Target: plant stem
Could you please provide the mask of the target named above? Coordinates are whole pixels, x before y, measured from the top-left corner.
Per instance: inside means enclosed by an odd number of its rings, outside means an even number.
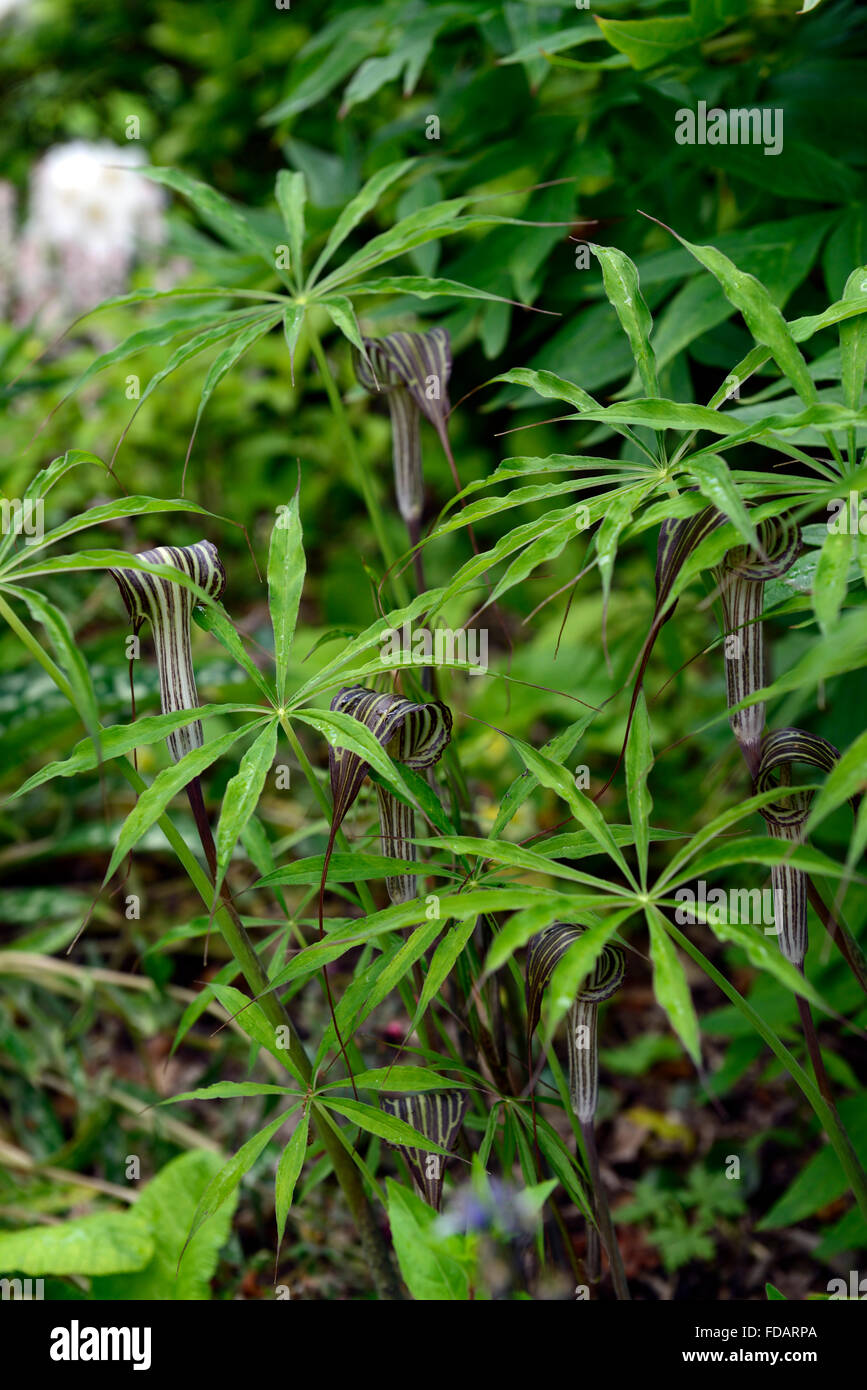
[[[593,1121],[581,1121],[581,1129],[587,1156],[594,1198],[594,1214],[598,1223],[599,1232],[607,1254],[616,1296],[619,1301],[632,1301],[611,1216],[607,1196],[601,1176]]]
[[[307,319],[307,327],[311,349],[318,366],[328,398],[350,462],[352,477],[365,503],[386,568],[390,571],[391,581],[399,607],[404,607],[410,599],[402,575],[393,569],[395,558],[383,524],[382,514],[370,475],[361,457],[351,430],[341,396],[317,332]]]
[[[314,1127],[330,1159],[351,1211],[380,1297],[389,1301],[400,1300],[402,1295],[384,1238],[377,1224],[354,1163],[335,1132],[332,1122],[323,1110],[314,1104],[311,1109]],[[221,911],[218,917],[223,937],[269,1023],[275,1028],[283,1029],[288,1039],[287,1054],[303,1083],[310,1086],[313,1080],[312,1064],[287,1011],[280,1001],[235,908],[225,884],[221,888]],[[198,779],[194,779],[187,789],[205,855],[213,874],[216,854]]]
[[[827,1104],[834,1106],[833,1095],[823,1059],[816,1029],[808,1001],[798,994],[797,1003],[803,1031],[815,1078],[820,1091]]]

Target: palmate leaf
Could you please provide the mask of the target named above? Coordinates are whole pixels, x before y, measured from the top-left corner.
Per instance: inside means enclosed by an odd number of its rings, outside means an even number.
[[[297,1106],[293,1106],[273,1119],[245,1142],[237,1152],[210,1181],[198,1204],[187,1239],[188,1244],[207,1219],[217,1211],[234,1193],[245,1175],[251,1168],[279,1128],[283,1125]]]
[[[380,1098],[380,1106],[384,1113],[403,1121],[438,1146],[438,1152],[434,1154],[408,1145],[399,1145],[422,1196],[436,1210],[440,1210],[444,1175],[444,1161],[438,1160],[440,1152],[453,1150],[469,1101],[467,1095],[458,1091],[433,1091],[428,1093]]]
[[[35,553],[53,545],[69,536],[91,527],[134,516],[171,513],[181,511],[212,517],[216,516],[206,508],[183,498],[164,499],[135,495],[90,507],[44,534],[40,539],[33,538],[35,543],[28,545],[27,550],[12,558],[7,572],[16,573],[20,565],[29,565]]]
[[[268,333],[280,322],[283,316],[282,309],[278,308],[274,311],[259,316],[252,322],[241,329],[230,344],[222,351],[211,365],[202,387],[199,403],[186,455],[187,461],[189,459],[204,411],[211,396],[223,377],[236,365],[251,346]]]
[[[287,1049],[280,1047],[276,1030],[266,1017],[259,1004],[233,986],[218,979],[210,983],[199,998],[207,996],[208,990],[215,996],[230,1018],[234,1019],[246,1035],[274,1057],[303,1085],[302,1079]]]
[[[642,691],[635,708],[635,716],[630,730],[626,752],[626,766],[627,796],[631,822],[634,830],[641,888],[646,888],[650,825],[653,803],[647,785],[648,778],[654,762],[646,701]]]
[[[269,303],[264,309],[261,304],[254,309],[237,310],[217,323],[195,334],[175,350],[166,364],[149,379],[114,450],[114,458],[142,407],[162,382],[184,365],[206,351],[209,347],[258,324],[272,326],[273,320],[273,304]]]

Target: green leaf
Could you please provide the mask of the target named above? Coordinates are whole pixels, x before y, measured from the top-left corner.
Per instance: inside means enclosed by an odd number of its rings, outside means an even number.
[[[149,166],[140,168],[137,172],[178,192],[190,202],[205,222],[233,247],[260,257],[273,273],[276,269],[274,247],[257,232],[243,211],[211,186],[171,168]],[[284,281],[287,277],[278,271]]]
[[[275,187],[276,199],[288,234],[291,262],[290,272],[295,282],[299,287],[303,282],[303,252],[305,224],[306,183],[303,173],[285,170],[278,171]]]
[[[274,1084],[246,1082],[220,1082],[191,1091],[179,1093],[158,1103],[163,1106],[193,1100],[214,1100],[240,1098],[247,1098],[265,1095],[295,1095],[299,1093]]]
[[[677,238],[697,260],[711,272],[720,284],[729,302],[740,311],[755,340],[768,347],[781,371],[786,375],[805,404],[809,406],[818,400],[817,391],[803,357],[797,347],[789,326],[764,285],[754,276],[742,271],[726,256],[714,247],[694,245],[675,232]]]
[[[192,617],[198,627],[212,635],[244,670],[271,704],[275,703],[275,692],[246,651],[241,637],[222,604],[217,601],[207,606],[199,605],[194,607]]]
[[[7,799],[11,801],[55,777],[70,777],[95,768],[103,763],[142,747],[161,741],[169,734],[189,723],[191,714],[200,719],[215,715],[250,711],[250,705],[208,704],[191,711],[177,711],[170,714],[144,717],[129,725],[121,725],[100,729],[98,746],[90,737],[79,742],[68,759],[48,764],[30,778]]]
[[[354,1073],[355,1087],[376,1091],[414,1091],[443,1090],[446,1085],[450,1089],[471,1089],[467,1083],[455,1080],[450,1077],[445,1080],[439,1072],[415,1066],[396,1065]],[[343,1079],[328,1084],[319,1091],[318,1095],[336,1088],[346,1088],[347,1082]]]
[[[198,1202],[205,1188],[221,1166],[221,1155],[197,1148],[170,1160],[142,1189],[133,1213],[137,1220],[147,1224],[154,1239],[154,1254],[145,1267],[129,1274],[95,1278],[91,1286],[92,1298],[105,1301],[126,1300],[208,1300],[211,1295],[210,1282],[216,1270],[220,1250],[229,1238],[235,1202],[234,1196],[225,1203],[216,1217],[197,1233],[184,1250],[184,1242]]]
[[[302,304],[292,303],[286,307],[283,317],[284,334],[290,358],[290,375],[293,388],[295,384],[294,371],[294,357],[302,326],[305,318],[306,306]]]
[[[448,1150],[395,1116],[386,1114],[378,1108],[358,1101],[342,1098],[338,1099],[320,1093],[318,1103],[350,1120],[361,1128],[398,1146],[416,1148],[424,1151],[448,1156]]]
[[[208,987],[226,1011],[252,1040],[261,1045],[285,1067],[298,1081],[302,1079],[292,1062],[287,1047],[281,1047],[276,1028],[267,1019],[260,1005],[241,991],[230,985],[212,981]]]
[[[655,356],[650,340],[653,325],[650,313],[641,293],[637,268],[627,255],[616,248],[597,245],[591,242],[587,245],[601,263],[605,291],[627,335],[636,365],[647,397],[657,397],[659,393]]]
[[[696,1066],[701,1064],[700,1032],[684,968],[669,936],[663,919],[656,908],[650,906],[645,913],[650,935],[654,992],[658,1002],[667,1014],[673,1027]]]
[[[199,427],[201,419],[210,397],[225,375],[230,371],[253,344],[270,331],[283,317],[282,308],[273,312],[264,314],[239,332],[232,342],[220,353],[211,365],[202,388],[196,416],[187,452],[189,458]]]
[[[848,585],[848,574],[852,549],[852,536],[846,531],[829,531],[823,544],[817,565],[813,585],[813,608],[824,636],[827,637],[836,625]]]
[[[330,295],[317,301],[327,312],[338,329],[357,350],[361,354],[366,357],[367,350],[356,316],[352,302],[348,297],[340,295]]]
[[[612,46],[624,54],[635,69],[641,71],[666,60],[673,54],[698,42],[707,32],[690,16],[673,16],[652,19],[622,21],[599,18],[597,22],[604,36]]]
[[[841,382],[844,402],[851,409],[856,410],[860,407],[867,361],[867,318],[861,315],[841,321],[839,331],[841,362]],[[843,292],[842,301],[861,302],[867,287],[867,266],[861,266],[852,272],[848,278]]]
[[[811,1156],[794,1181],[758,1223],[759,1230],[793,1226],[804,1221],[845,1194],[849,1186],[846,1175],[833,1148],[826,1144]],[[859,1097],[842,1100],[839,1106],[840,1114],[849,1134],[854,1148],[862,1161],[867,1161],[867,1111]]]
[[[129,1272],[143,1269],[154,1255],[154,1242],[147,1225],[134,1219],[134,1214],[104,1212],[49,1226],[39,1226],[0,1234],[0,1266],[5,1271],[19,1271],[25,1275],[97,1275]]]
[[[460,1236],[436,1237],[436,1213],[419,1197],[389,1178],[386,1183],[389,1225],[401,1273],[415,1301],[467,1301],[470,1296],[470,1267],[467,1255],[467,1239]]]
[[[242,1179],[259,1157],[275,1133],[286,1122],[288,1111],[277,1116],[245,1142],[237,1152],[213,1177],[198,1202],[187,1240],[191,1242],[205,1222],[217,1212],[233,1196]]]
[[[806,828],[807,833],[811,834],[820,823],[835,809],[861,792],[864,787],[867,762],[867,731],[858,736],[830,771],[823,786],[819,791],[812,806]]]
[[[214,513],[205,508],[185,499],[160,499],[143,496],[127,496],[115,501],[86,509],[45,534],[36,544],[28,545],[26,552],[21,553],[11,562],[14,567],[18,561],[27,561],[36,552],[55,544],[66,537],[93,526],[101,525],[107,522],[127,519],[133,516],[170,513],[182,511],[213,517]]]
[[[513,743],[529,771],[536,776],[540,784],[553,790],[567,802],[573,815],[586,830],[591,833],[604,852],[613,859],[629,882],[634,885],[634,878],[599,808],[576,787],[573,779],[568,771],[521,741],[514,739]]]
[[[217,870],[214,894],[215,904],[237,841],[257,806],[275,755],[278,731],[278,720],[272,720],[261,732],[243,755],[238,771],[228,782],[223,798],[219,822],[215,838],[217,857]]]
[[[269,606],[274,638],[276,668],[277,696],[281,707],[285,701],[290,652],[295,630],[306,570],[299,506],[299,493],[297,490],[290,503],[278,507],[278,517],[272,529],[268,565]]]
[[[643,688],[637,700],[626,749],[626,764],[627,794],[631,821],[635,836],[635,844],[639,870],[639,880],[642,888],[646,888],[650,821],[653,804],[647,785],[648,777],[654,761],[652,749],[649,718]]]
[[[308,290],[314,285],[321,271],[338,248],[358,225],[377,204],[385,191],[418,163],[416,157],[392,163],[379,170],[346,205],[337,218],[324,246],[313,267],[307,283]]]
[[[733,475],[724,459],[714,453],[703,453],[701,459],[695,462],[688,458],[686,464],[689,473],[696,481],[701,492],[719,512],[730,520],[746,543],[754,548],[758,548],[758,537]]]
[[[10,586],[7,591],[25,602],[34,618],[42,624],[49,638],[60,666],[67,678],[75,707],[87,731],[98,747],[100,723],[96,698],[87,664],[63,612],[52,604],[39,591]]]
[[[305,1110],[282,1154],[277,1170],[275,1181],[275,1212],[277,1224],[278,1252],[282,1243],[287,1216],[291,1206],[294,1192],[306,1155],[309,1127],[309,1116]]]
[[[326,883],[348,883],[378,879],[404,874],[428,875],[436,870],[436,865],[378,855],[357,852],[348,854],[335,853],[330,857]],[[321,854],[302,859],[285,865],[262,877],[254,886],[258,888],[280,885],[319,884],[326,855]]]

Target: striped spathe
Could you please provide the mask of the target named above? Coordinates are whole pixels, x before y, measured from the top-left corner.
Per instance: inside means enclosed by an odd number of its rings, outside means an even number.
[[[468,1094],[458,1091],[435,1091],[387,1097],[380,1095],[379,1106],[385,1113],[401,1120],[444,1149],[453,1150],[468,1104]],[[404,1156],[421,1195],[435,1210],[440,1211],[446,1157],[408,1146],[396,1145]]]
[[[199,704],[192,662],[190,625],[195,596],[187,587],[164,576],[135,568],[113,568],[108,571],[117,583],[136,632],[146,620],[151,623],[160,684],[161,709],[164,714],[194,708]],[[218,599],[225,590],[226,575],[215,546],[209,541],[203,540],[187,547],[161,546],[141,553],[135,558],[149,564],[170,566],[185,575],[212,598]],[[204,743],[201,722],[196,720],[167,736],[168,751],[175,762]]]

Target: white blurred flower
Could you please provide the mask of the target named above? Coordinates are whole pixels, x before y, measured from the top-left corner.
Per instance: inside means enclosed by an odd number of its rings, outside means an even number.
[[[0,23],[10,14],[14,11],[23,8],[27,4],[28,0],[0,0]]]
[[[139,149],[78,140],[51,148],[31,171],[28,216],[18,248],[18,318],[25,322],[38,314],[57,320],[87,311],[104,298],[124,291],[138,250],[159,244],[164,238],[164,192],[134,171],[145,160]]]
[[[11,298],[15,269],[16,192],[14,186],[6,180],[0,180],[0,316],[6,315]]]

